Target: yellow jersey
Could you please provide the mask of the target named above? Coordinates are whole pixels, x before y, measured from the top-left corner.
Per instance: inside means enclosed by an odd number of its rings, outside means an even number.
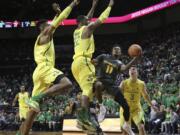
[[[124,80],[123,83],[123,92],[124,96],[127,101],[129,106],[130,106],[130,112],[133,112],[138,110],[136,109],[141,109],[141,105],[140,102],[142,94],[142,90],[144,89],[145,85],[144,81],[143,81],[139,79],[138,78],[136,82],[133,82],[129,79],[131,78]]]
[[[28,92],[23,92],[25,93],[20,92],[19,91],[18,96],[19,107],[28,107],[25,102],[29,97]]]
[[[34,58],[37,65],[42,63],[46,65],[46,66],[50,66],[54,67],[55,65],[55,55],[54,44],[53,39],[47,43],[43,45],[39,45],[38,43],[39,39],[39,35],[35,43],[34,50]]]
[[[93,33],[90,38],[84,39],[82,39],[82,35],[83,31],[86,26],[82,26],[84,27],[79,28],[74,31],[74,36],[73,34],[74,40],[74,53],[75,53],[73,57],[73,59],[75,59],[80,56],[92,58],[93,54],[95,50],[95,47]]]

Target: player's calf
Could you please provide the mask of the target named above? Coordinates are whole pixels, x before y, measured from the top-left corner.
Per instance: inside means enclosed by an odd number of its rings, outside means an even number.
[[[117,91],[115,95],[115,98],[114,98],[117,103],[119,103],[120,107],[121,105],[124,111],[123,114],[125,121],[124,126],[123,124],[123,129],[130,135],[135,135],[132,130],[129,124],[128,123],[130,117],[130,113],[128,104],[124,97],[120,91],[116,90]]]
[[[96,98],[98,99],[99,103],[102,103],[102,96],[103,86],[102,82],[98,81],[95,81],[93,86],[93,90]]]
[[[103,89],[103,85],[101,81],[95,81],[93,86],[94,88],[94,90],[102,90]]]
[[[60,77],[59,75],[53,83],[55,85],[53,85],[45,91],[37,95],[32,96],[30,103],[31,103],[31,106],[29,105],[31,108],[32,106],[34,110],[34,107],[37,111],[37,104],[35,103],[39,103],[44,97],[51,96],[53,96],[61,94],[65,94],[66,93],[72,88],[72,84],[70,80],[66,77],[63,76],[65,75],[60,75]]]
[[[137,126],[139,131],[139,135],[146,135],[145,130],[144,124],[143,123],[139,123]]]
[[[123,115],[126,122],[128,122],[130,117],[130,113],[128,104],[126,100],[120,91],[117,91],[114,99],[115,99],[116,102],[121,106],[122,106],[123,110],[124,110]]]
[[[127,135],[135,135],[131,128],[131,127],[126,121],[123,126],[123,130],[127,133],[129,134]]]
[[[33,122],[38,113],[32,110],[30,110],[27,115],[27,117],[25,121],[24,121],[20,127],[20,132],[19,130],[18,135],[29,135],[29,132],[32,127]]]
[[[54,82],[54,86],[51,87],[54,87],[54,89],[52,88],[51,92],[50,90],[49,92],[50,96],[52,93],[53,95],[64,94],[68,92],[69,92],[69,90],[73,87],[72,83],[67,77],[63,76],[64,77],[58,76]]]

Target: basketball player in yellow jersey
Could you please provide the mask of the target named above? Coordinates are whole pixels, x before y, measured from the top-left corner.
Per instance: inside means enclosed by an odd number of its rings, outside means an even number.
[[[146,90],[145,82],[139,79],[138,78],[138,73],[137,68],[133,66],[129,70],[129,78],[121,82],[120,87],[124,96],[128,103],[130,110],[130,116],[129,123],[130,123],[132,119],[137,126],[139,131],[139,135],[145,135],[144,121],[144,117],[143,110],[140,103],[141,98],[143,95],[143,97],[152,108],[156,110],[156,109],[152,104],[148,94]],[[124,123],[123,110],[124,109],[120,108],[120,123],[121,127],[122,127]]]
[[[77,21],[78,27],[74,32],[74,52],[73,61],[71,69],[74,77],[80,86],[81,90],[82,90],[81,107],[77,116],[78,122],[85,126],[86,128],[90,130],[95,131],[97,130],[96,124],[90,119],[89,108],[89,104],[91,100],[92,102],[93,96],[93,85],[95,81],[95,68],[93,64],[91,62],[92,57],[95,50],[95,46],[94,42],[93,33],[96,29],[98,27],[107,19],[110,13],[111,9],[114,4],[114,0],[110,0],[108,7],[105,10],[95,22],[90,22],[90,20],[92,16],[88,16],[91,14],[89,13],[87,16],[81,15],[77,17]],[[93,11],[93,13],[97,3],[97,0],[93,0],[92,9],[90,12]]]
[[[16,95],[13,101],[12,106],[13,106],[13,108],[18,100],[19,106],[19,112],[20,120],[23,121],[26,119],[27,113],[29,111],[29,107],[27,106],[25,102],[29,97],[29,93],[25,90],[25,86],[23,85],[21,86],[20,87],[20,92],[17,94]]]
[[[26,101],[27,105],[32,108],[31,109],[28,113],[27,117],[24,123],[21,127],[19,132],[16,134],[21,135],[28,135],[33,123],[33,121],[35,117],[38,113],[40,109],[39,108],[39,103],[42,99],[44,97],[49,96],[53,96],[59,94],[67,93],[67,90],[71,88],[72,84],[68,78],[64,76],[64,74],[59,70],[54,67],[55,65],[55,52],[54,48],[53,35],[56,29],[62,21],[68,17],[73,7],[79,4],[79,0],[74,0],[68,7],[61,12],[60,8],[58,4],[54,4],[53,7],[58,13],[58,14],[54,19],[51,24],[48,24],[47,21],[40,21],[38,24],[38,28],[40,29],[40,33],[35,43],[34,50],[34,56],[37,66],[33,74],[33,79],[34,87],[32,93],[32,97],[31,99]]]

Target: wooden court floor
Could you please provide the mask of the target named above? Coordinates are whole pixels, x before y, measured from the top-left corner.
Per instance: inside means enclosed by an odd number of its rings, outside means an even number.
[[[62,132],[64,133],[60,132],[33,132],[28,135],[87,135],[81,132]],[[0,135],[14,135],[17,133],[15,132],[1,131],[0,130]],[[105,135],[123,135],[120,133],[105,133]],[[158,134],[150,134],[153,135],[160,135]],[[178,135],[180,135],[180,134],[173,134],[173,135]],[[171,133],[167,135],[172,135]]]
[[[29,134],[32,135],[87,135],[80,132],[63,132],[65,133],[57,132],[33,132]],[[0,131],[0,135],[15,135],[16,132],[10,132],[4,131]],[[119,133],[107,133],[104,135],[122,135]]]

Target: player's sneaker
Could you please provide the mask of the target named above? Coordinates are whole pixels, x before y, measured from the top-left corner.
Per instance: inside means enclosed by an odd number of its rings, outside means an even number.
[[[91,131],[85,128],[84,125],[85,124],[83,124],[77,120],[77,124],[76,127],[80,129],[85,133],[89,135],[91,134],[95,134],[95,132],[93,131]]]
[[[125,122],[122,128],[130,135],[135,135],[130,126],[130,125]]]
[[[98,122],[100,123],[104,121],[106,114],[107,111],[105,106],[101,104],[100,105],[100,110],[98,114],[97,115]]]
[[[39,103],[34,100],[31,98],[29,100],[28,98],[25,102],[26,104],[36,112],[39,112],[40,110]]]
[[[79,119],[77,120],[79,124],[83,126],[85,128],[92,132],[95,132],[96,131],[96,127],[97,126],[93,125],[93,123],[88,120],[81,120]]]
[[[97,130],[95,131],[91,131],[85,128],[84,125],[80,125],[82,124],[77,121],[77,123],[76,127],[80,129],[85,133],[88,135],[107,135],[105,134],[104,134],[102,130],[100,129],[102,128],[97,128]]]
[[[81,108],[78,110],[77,117],[78,122],[82,125],[87,129],[94,132],[94,130],[95,132],[97,128],[95,127],[97,127],[95,122],[94,124],[94,122],[91,118],[91,116],[87,109],[85,108]]]

